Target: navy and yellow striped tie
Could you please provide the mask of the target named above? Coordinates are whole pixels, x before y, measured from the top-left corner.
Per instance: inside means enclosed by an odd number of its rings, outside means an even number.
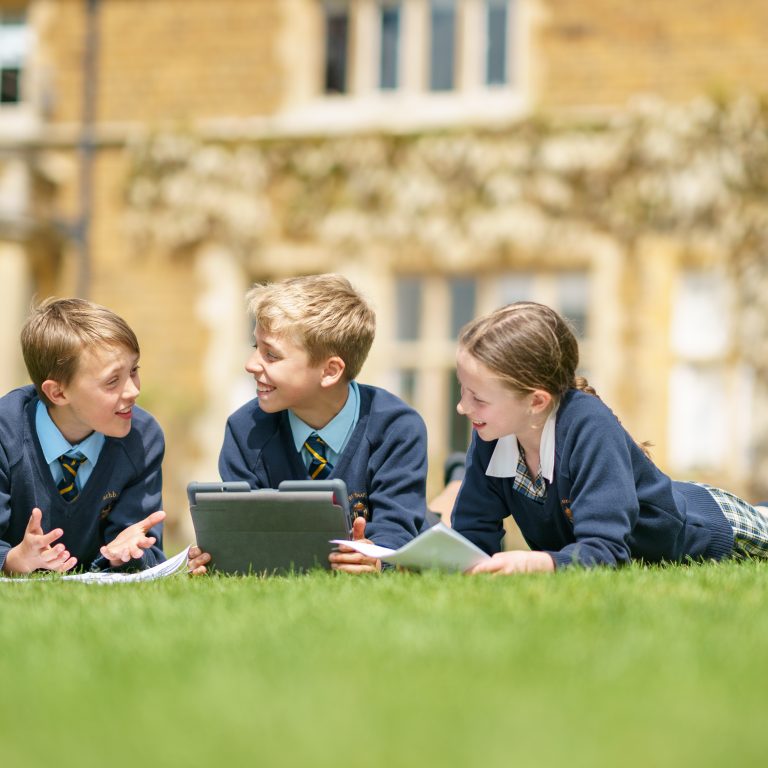
[[[72,502],[79,496],[79,490],[76,482],[76,478],[80,465],[87,460],[85,456],[79,452],[76,451],[63,454],[58,459],[63,471],[63,478],[58,484],[58,490],[61,497],[67,502]]]
[[[333,465],[328,462],[326,455],[326,443],[319,437],[317,433],[313,432],[307,439],[304,446],[311,456],[310,464],[308,470],[311,479],[325,479],[331,472]]]

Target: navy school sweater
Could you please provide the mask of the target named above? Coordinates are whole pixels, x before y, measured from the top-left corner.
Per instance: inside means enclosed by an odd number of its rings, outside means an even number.
[[[453,527],[490,554],[502,550],[503,519],[511,513],[531,549],[549,552],[558,568],[577,563],[587,566],[602,564],[617,565],[639,558],[649,562],[718,559],[728,556],[733,548],[733,529],[707,490],[695,484],[673,481],[658,469],[624,429],[609,408],[597,397],[571,389],[564,397],[556,415],[554,479],[543,502],[534,501],[513,489],[513,478],[488,477],[485,472],[497,441],[484,442],[474,434],[468,455],[466,473],[453,512]]]
[[[162,485],[161,466],[164,453],[164,434],[155,419],[148,412],[134,406],[131,430],[125,438],[106,437],[101,453],[85,486],[76,500],[68,503],[61,498],[43,454],[35,426],[35,414],[38,398],[33,386],[29,385],[12,391],[0,399],[0,568],[9,550],[21,542],[33,507],[39,507],[42,512],[42,528],[46,532],[58,527],[65,531],[60,540],[78,561],[77,568],[109,564],[100,556],[99,548],[112,540],[124,529],[162,508],[161,489]],[[158,540],[140,559],[129,562],[130,567],[150,567],[164,560],[161,523],[149,532]]]
[[[359,419],[343,452],[336,462],[328,479],[340,478],[345,482],[352,512],[364,515],[367,521],[365,536],[381,546],[398,548],[417,535],[424,524],[426,509],[427,440],[425,423],[413,409],[391,393],[376,387],[359,384],[360,400]],[[261,411],[256,398],[247,403],[229,417],[219,460],[220,475],[223,481],[246,480],[253,489],[276,488],[282,480],[308,480],[307,469],[295,448],[287,411],[272,414]]]

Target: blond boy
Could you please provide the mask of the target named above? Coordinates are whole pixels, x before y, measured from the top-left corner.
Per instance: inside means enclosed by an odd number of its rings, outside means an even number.
[[[223,480],[247,480],[252,488],[277,488],[282,480],[341,478],[346,484],[350,505],[355,517],[354,537],[366,536],[379,545],[396,548],[416,536],[424,524],[426,512],[425,494],[427,465],[426,430],[423,420],[412,408],[387,391],[355,381],[371,347],[375,330],[375,314],[345,278],[329,274],[289,279],[255,287],[248,293],[249,311],[255,321],[254,350],[245,367],[255,380],[258,396],[229,417],[218,466]],[[331,568],[356,573],[380,570],[381,563],[344,548],[330,555]],[[195,549],[191,552],[193,571],[204,572],[208,556]]]

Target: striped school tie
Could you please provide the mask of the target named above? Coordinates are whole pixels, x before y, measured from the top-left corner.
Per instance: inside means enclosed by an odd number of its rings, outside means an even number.
[[[79,452],[75,451],[63,454],[58,459],[63,471],[63,478],[58,484],[58,490],[61,497],[67,502],[71,502],[78,498],[79,492],[76,481],[77,472],[81,464],[86,461],[86,457]]]
[[[331,472],[333,465],[329,463],[326,457],[326,444],[314,431],[307,439],[304,446],[310,454],[311,460],[308,470],[311,479],[325,479]]]

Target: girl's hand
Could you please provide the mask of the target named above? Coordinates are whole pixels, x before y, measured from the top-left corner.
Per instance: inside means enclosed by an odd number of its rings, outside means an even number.
[[[550,555],[544,552],[534,551],[515,550],[493,554],[491,558],[480,563],[472,568],[469,573],[473,574],[482,573],[506,574],[521,573],[546,572],[554,572],[555,568],[554,562]]]
[[[42,513],[38,507],[33,509],[22,540],[19,544],[8,552],[2,570],[8,573],[29,573],[38,569],[62,572],[69,570],[76,565],[77,559],[71,556],[63,544],[52,544],[63,535],[63,530],[59,528],[53,530],[45,535],[41,527]]]
[[[155,536],[147,536],[147,531],[165,519],[165,511],[158,511],[151,514],[141,521],[132,525],[120,532],[114,540],[100,548],[100,554],[109,561],[111,567],[119,567],[133,559],[139,559],[142,555],[144,550],[152,546],[156,541]]]

